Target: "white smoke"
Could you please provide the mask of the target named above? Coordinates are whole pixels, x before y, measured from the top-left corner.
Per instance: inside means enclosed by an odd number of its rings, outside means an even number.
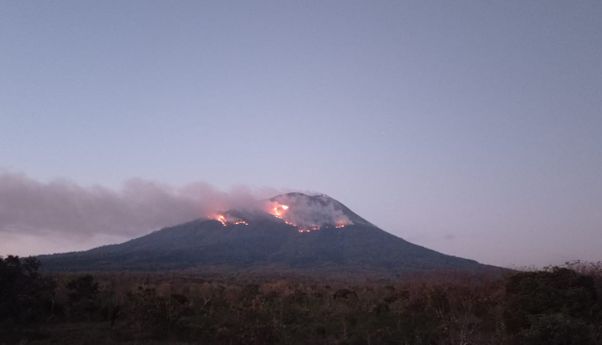
[[[286,221],[302,228],[313,229],[325,226],[350,225],[352,222],[345,213],[341,205],[334,200],[324,195],[312,196],[308,196],[298,193],[291,193],[280,195],[272,200],[288,206],[288,210],[284,213],[282,218]]]

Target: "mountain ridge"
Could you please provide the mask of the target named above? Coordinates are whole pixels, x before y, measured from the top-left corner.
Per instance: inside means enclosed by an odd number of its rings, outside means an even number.
[[[212,216],[165,228],[120,244],[97,247],[87,251],[39,256],[45,268],[52,271],[155,271],[193,269],[202,271],[215,266],[234,271],[276,270],[304,272],[337,271],[349,273],[367,271],[389,274],[438,270],[486,271],[492,268],[472,260],[448,255],[414,244],[381,229],[356,214],[340,202],[323,194],[311,196],[300,193],[286,193],[267,200],[263,208],[242,211],[232,210]]]

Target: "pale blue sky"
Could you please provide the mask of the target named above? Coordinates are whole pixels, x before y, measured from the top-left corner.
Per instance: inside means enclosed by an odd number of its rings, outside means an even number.
[[[516,265],[559,263],[571,259],[602,260],[602,1],[66,1],[0,1],[0,168],[44,181],[65,177],[84,185],[99,184],[116,188],[127,178],[140,177],[177,185],[200,180],[224,189],[237,184],[317,191],[332,195],[372,222],[403,238],[441,251],[493,264]]]

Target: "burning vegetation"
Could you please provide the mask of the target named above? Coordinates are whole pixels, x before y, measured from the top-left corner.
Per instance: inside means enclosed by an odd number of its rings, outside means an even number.
[[[295,224],[287,220],[285,216],[287,215],[290,206],[276,202],[269,202],[267,208],[267,212],[275,217],[280,219],[283,220],[286,224],[297,227],[296,226]]]
[[[262,203],[259,208],[260,213],[266,213],[297,229],[301,233],[307,233],[327,228],[343,229],[347,226],[354,224],[345,213],[341,206],[337,204],[334,200],[324,195],[310,196],[299,193],[290,193],[275,197]],[[228,212],[220,212],[213,215],[209,218],[220,222],[224,227],[232,225],[248,225],[253,221],[253,217],[247,212],[240,213],[236,211],[230,211]]]
[[[353,223],[345,216],[331,211],[328,207],[317,209],[308,205],[298,204],[292,206],[276,201],[271,201],[267,203],[266,210],[271,215],[284,221],[285,223],[294,227],[301,233],[306,233],[319,230],[326,227],[332,227],[341,229]]]
[[[221,223],[224,227],[230,225],[245,225],[245,226],[249,224],[246,220],[226,214],[227,213],[223,213],[221,214],[217,214],[212,217],[212,219],[217,221]]]

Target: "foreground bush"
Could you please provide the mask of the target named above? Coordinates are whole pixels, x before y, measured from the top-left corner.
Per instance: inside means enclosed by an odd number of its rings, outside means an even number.
[[[114,343],[135,344],[390,344],[452,345],[463,344],[493,345],[526,344],[577,345],[602,344],[600,288],[601,281],[597,271],[557,268],[536,272],[519,272],[504,278],[489,279],[439,275],[422,280],[370,282],[326,282],[302,278],[280,279],[240,278],[185,276],[181,274],[153,274],[56,275],[52,280],[38,275],[36,261],[11,257],[3,260],[2,277],[2,309],[18,312],[3,312],[4,320],[31,326],[12,333],[0,332],[0,344],[25,342],[39,344],[55,343],[68,344]]]
[[[548,271],[519,273],[507,279],[506,288],[506,299],[505,322],[509,332],[515,335],[515,342],[527,344],[572,344],[587,345],[596,343],[596,335],[602,323],[601,306],[593,276],[584,275],[566,268],[554,268]]]
[[[53,280],[47,277],[41,276],[38,271],[40,265],[39,261],[33,258],[21,259],[15,256],[9,256],[4,259],[0,257],[0,322],[5,330],[10,327],[16,327],[20,325],[44,320],[50,316],[53,310],[54,302],[54,294],[55,284]]]

